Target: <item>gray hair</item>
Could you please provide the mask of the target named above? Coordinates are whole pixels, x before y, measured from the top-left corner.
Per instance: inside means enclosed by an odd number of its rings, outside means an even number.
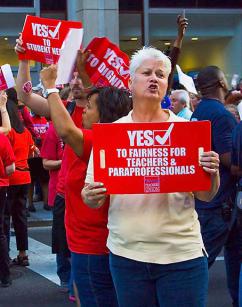
[[[175,93],[178,94],[178,99],[181,101],[185,102],[187,108],[188,107],[190,110],[190,98],[188,92],[186,90],[180,89],[182,90],[173,90],[171,94],[171,95]]]
[[[151,59],[155,59],[163,62],[164,64],[165,72],[167,76],[170,74],[171,70],[171,63],[169,58],[163,53],[159,50],[153,47],[146,47],[146,46],[141,49],[137,50],[131,57],[130,66],[130,77],[133,78],[136,71],[142,64],[144,60]]]

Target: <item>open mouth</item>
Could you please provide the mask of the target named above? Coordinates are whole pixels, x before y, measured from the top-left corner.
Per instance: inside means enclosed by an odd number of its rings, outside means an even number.
[[[151,86],[150,84],[148,88],[152,91],[157,91],[158,89],[158,85],[154,84],[151,84]]]

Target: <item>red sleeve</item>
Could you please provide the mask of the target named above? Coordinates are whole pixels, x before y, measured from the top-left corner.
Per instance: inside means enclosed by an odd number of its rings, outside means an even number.
[[[28,134],[29,139],[28,137],[29,145],[29,155],[27,156],[31,157],[33,155],[34,149],[35,148],[33,139],[28,129],[26,129],[26,130]]]
[[[60,143],[60,139],[57,135],[55,130],[53,124],[51,123],[49,128],[46,133],[41,150],[41,157],[45,159],[52,160],[58,160],[62,158],[63,150],[63,146],[62,148],[58,148],[61,146]]]
[[[1,150],[0,152],[4,167],[11,165],[15,160],[15,158],[13,150],[11,145],[10,142],[6,136],[2,135],[0,135]]]
[[[22,112],[21,112],[25,127],[29,130],[31,134],[34,138],[38,137],[38,134],[35,132],[33,122],[29,112],[26,106],[22,109]]]
[[[14,131],[12,128],[11,130],[8,134],[7,137],[9,140],[12,147],[13,149],[14,147],[15,140],[14,142],[15,136]]]
[[[83,146],[84,146],[83,150],[83,154],[81,158],[82,159],[88,161],[89,161],[90,154],[92,149],[93,139],[93,134],[92,130],[90,130],[82,129],[83,135],[83,139],[84,141]]]

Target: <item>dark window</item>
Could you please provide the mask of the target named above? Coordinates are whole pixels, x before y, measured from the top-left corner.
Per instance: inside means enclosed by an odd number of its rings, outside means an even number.
[[[41,11],[66,11],[67,7],[66,0],[51,1],[49,0],[41,0],[40,3],[40,7]]]
[[[34,5],[34,1],[32,0],[0,0],[0,6],[9,7],[33,7]]]
[[[150,7],[162,7],[166,8],[171,7],[196,7],[196,0],[184,0],[180,1],[174,0],[166,0],[168,1],[162,0],[150,0],[149,3],[150,3]]]
[[[242,8],[242,0],[215,0],[211,1],[207,0],[200,0],[198,1],[199,7],[212,8]]]
[[[151,0],[149,1],[150,7],[162,7],[166,8],[170,7],[197,8],[242,8],[242,0],[183,0],[179,1],[175,0]]]
[[[119,0],[119,10],[122,11],[142,11],[143,9],[143,0],[131,0],[133,1],[127,0]]]

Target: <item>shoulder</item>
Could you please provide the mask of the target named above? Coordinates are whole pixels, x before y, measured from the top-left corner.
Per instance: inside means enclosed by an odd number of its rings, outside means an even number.
[[[122,117],[114,122],[115,123],[129,123],[133,122],[132,118],[131,114],[132,116],[132,110],[131,110],[128,115]]]
[[[170,110],[166,109],[168,110],[163,110],[168,113],[169,113],[169,117],[168,121],[171,122],[187,122],[188,120],[184,118],[180,117],[176,115]]]

